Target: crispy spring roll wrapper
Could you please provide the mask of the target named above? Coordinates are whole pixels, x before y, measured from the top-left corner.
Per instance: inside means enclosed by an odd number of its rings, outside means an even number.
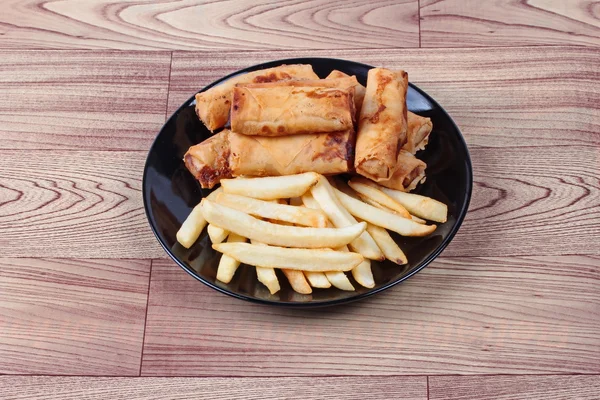
[[[354,95],[356,113],[359,114],[361,109],[365,94],[366,88],[358,82],[355,76],[350,76],[342,72],[337,70],[333,70],[326,78],[327,80],[344,78],[346,77],[353,78],[355,83],[355,97]]]
[[[200,183],[202,188],[212,188],[222,179],[234,177],[229,167],[230,148],[228,138],[229,130],[224,130],[199,144],[190,147],[184,156],[184,162],[187,168]]]
[[[407,117],[408,126],[407,133],[407,140],[402,149],[414,154],[420,150],[424,150],[428,142],[429,136],[432,130],[433,126],[430,118],[420,116],[409,111],[408,110]]]
[[[425,175],[426,163],[416,157],[412,154],[404,150],[401,150],[398,155],[396,165],[391,178],[386,180],[382,180],[377,182],[383,186],[407,192],[412,191],[420,183],[425,181]]]
[[[240,83],[258,83],[271,82],[289,79],[318,79],[318,77],[314,72],[311,65],[299,64],[294,65],[284,65],[277,67],[251,72],[234,77],[204,92],[196,94],[196,113],[209,130],[213,131],[226,125],[229,118],[233,88]]]
[[[406,97],[408,85],[408,75],[403,71],[396,72],[381,68],[374,68],[369,71],[365,96],[361,110],[357,138],[355,160],[355,168],[357,173],[378,182],[391,179],[396,163],[398,152],[407,141],[407,120]]]
[[[199,144],[189,148],[184,157],[186,167],[200,183],[203,188],[211,188],[223,179],[239,176],[274,176],[289,175],[311,171],[327,175],[348,172],[353,164],[355,134],[353,130],[342,132],[294,135],[283,137],[270,137],[248,136],[228,130],[224,130]]]
[[[248,175],[253,176],[272,176],[289,175],[311,171],[327,175],[348,172],[353,164],[355,134],[353,129],[342,132],[292,135],[281,137],[248,136],[234,132],[229,133],[229,141],[231,154],[229,166],[234,176]]]
[[[274,136],[284,136],[298,134],[345,131],[353,128],[354,122],[354,87],[343,89],[325,87],[282,85],[263,87],[238,86],[234,87],[231,120],[231,131],[247,135]]]

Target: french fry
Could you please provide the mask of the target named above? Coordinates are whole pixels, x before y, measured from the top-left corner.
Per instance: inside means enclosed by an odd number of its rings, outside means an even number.
[[[308,281],[312,287],[317,288],[327,288],[332,287],[324,272],[308,271],[304,272],[304,273]]]
[[[217,251],[229,255],[242,263],[262,267],[268,267],[306,271],[348,271],[362,262],[364,258],[360,254],[348,252],[342,252],[329,249],[321,249],[289,248],[270,246],[263,246],[246,243],[228,243],[213,244],[212,247]]]
[[[359,194],[360,199],[364,202],[368,204],[388,212],[395,213],[397,213],[395,211],[388,208],[370,199],[365,196]],[[411,220],[420,224],[426,224],[427,221],[413,215],[409,215]]]
[[[229,283],[233,277],[240,264],[240,262],[234,258],[227,255],[223,254],[220,259],[217,271],[216,279],[224,283]],[[228,238],[227,242],[232,244],[245,242],[246,238],[240,236],[233,233],[231,233]]]
[[[386,257],[386,258],[399,265],[406,264],[408,261],[404,253],[401,249],[385,229],[378,226],[371,224],[367,224],[367,230],[371,235],[374,239]]]
[[[361,235],[366,229],[366,223],[358,223],[342,228],[313,228],[279,225],[260,220],[240,211],[203,199],[202,204],[203,217],[210,223],[242,236],[268,244],[277,246],[311,248],[334,248],[342,246],[352,241]]]
[[[219,227],[212,224],[208,224],[207,231],[210,239],[212,243],[220,243],[224,241],[230,233],[230,232],[224,229]]]
[[[197,204],[193,209],[181,226],[176,235],[177,241],[184,247],[189,249],[196,241],[207,224],[207,222],[203,217],[200,204]],[[223,190],[219,187],[208,195],[206,198],[213,199]]]
[[[309,227],[325,227],[327,222],[327,217],[321,210],[314,210],[304,207],[291,206],[286,204],[275,203],[243,196],[225,193],[220,193],[216,199],[217,203],[257,217],[286,222]]]
[[[302,174],[274,177],[250,178],[221,179],[221,185],[225,192],[265,200],[271,200],[275,199],[297,197],[303,194],[316,184],[319,178],[319,174],[312,172],[302,173]]]
[[[282,269],[282,271],[288,280],[291,286],[294,291],[303,294],[312,294],[312,289],[302,271],[290,269]]]
[[[262,284],[266,286],[271,294],[277,293],[280,289],[280,285],[274,269],[275,268],[269,267],[260,267],[256,267],[257,278]],[[252,239],[251,243],[257,245],[263,246],[267,246],[266,244],[253,240]]]
[[[371,261],[368,259],[366,259],[357,266],[351,270],[351,272],[355,280],[362,286],[368,288],[373,288],[375,285],[373,274],[371,268]]]
[[[379,189],[405,207],[411,214],[424,219],[442,223],[447,222],[448,207],[443,203],[434,199],[424,196],[411,193],[402,192],[397,190],[387,188],[370,181],[370,185]]]
[[[348,212],[340,202],[329,182],[323,176],[316,185],[311,188],[311,193],[314,198],[321,208],[337,228],[347,227],[357,223],[356,219]],[[366,258],[377,260],[383,260],[384,256],[368,233],[363,232],[359,237],[350,243],[350,247],[355,251],[361,254]],[[310,202],[308,197],[305,199]],[[305,200],[303,196],[303,203]]]
[[[341,290],[350,291],[356,290],[348,278],[343,272],[335,271],[329,271],[324,273],[325,274],[329,282],[335,287]]]
[[[410,214],[406,208],[382,191],[364,182],[369,180],[361,177],[359,178],[354,177],[347,184],[360,195],[364,196],[394,211],[402,217],[410,219]]]
[[[385,211],[367,204],[336,189],[333,189],[340,202],[348,211],[348,212],[356,217],[373,224],[390,230],[404,236],[427,236],[436,229],[436,225],[423,225],[413,221]]]

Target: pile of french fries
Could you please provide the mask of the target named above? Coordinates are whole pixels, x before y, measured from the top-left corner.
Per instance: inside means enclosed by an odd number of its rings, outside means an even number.
[[[216,276],[218,281],[229,284],[241,262],[256,267],[257,279],[274,295],[280,290],[280,284],[274,269],[281,269],[294,291],[303,294],[311,294],[313,288],[328,288],[332,287],[352,292],[356,288],[345,273],[350,272],[357,283],[370,289],[375,286],[370,260],[382,261],[386,258],[399,265],[408,263],[405,254],[391,237],[388,230],[404,236],[427,236],[435,230],[436,226],[425,221],[444,223],[447,218],[447,205],[427,197],[385,188],[365,178],[354,177],[347,183],[311,172],[295,175],[275,177],[222,179],[220,187],[205,198],[194,208],[177,233],[177,241],[186,248],[191,247],[206,226],[214,250],[222,253]]]

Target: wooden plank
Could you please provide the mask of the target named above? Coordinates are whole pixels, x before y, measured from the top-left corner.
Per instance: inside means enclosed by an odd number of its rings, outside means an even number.
[[[303,310],[269,307],[245,302],[222,295],[196,281],[169,261],[154,261],[153,266],[142,367],[142,376],[167,375],[209,376],[364,375],[590,373],[600,374],[600,258],[577,256],[552,257],[442,258],[400,286],[364,301],[329,309]]]
[[[427,47],[507,46],[516,45],[540,45],[557,44],[600,45],[600,21],[597,14],[597,5],[591,0],[550,0],[516,1],[506,0],[482,2],[475,0],[420,0],[420,18],[421,46]]]
[[[412,47],[419,47],[418,0],[356,2],[316,0],[305,2],[275,2],[267,0],[248,2],[243,0],[175,2],[143,2],[109,1],[105,0],[46,2],[41,0],[15,1],[2,1],[0,16],[1,48],[125,49],[130,50],[160,49],[203,50],[236,49],[280,49]]]
[[[470,146],[503,147],[577,144],[584,145],[600,145],[600,73],[597,67],[600,63],[600,53],[594,48],[559,46],[548,47],[473,49],[412,49],[311,51],[310,56],[342,58],[395,69],[402,68],[408,71],[410,80],[428,93],[447,110],[460,127]],[[168,114],[172,113],[186,100],[202,87],[227,74],[248,66],[272,60],[307,56],[307,52],[295,51],[279,52],[227,52],[215,54],[174,52],[169,97]]]
[[[161,257],[165,254],[151,232],[144,212],[141,191],[143,168],[146,156],[145,152],[79,151],[49,150],[0,150],[0,254],[4,257],[62,257],[85,258],[142,258]]]
[[[223,399],[242,398],[250,400],[326,398],[338,398],[343,395],[344,399],[381,399],[400,398],[408,400],[427,400],[427,386],[426,377],[310,377],[248,378],[218,377],[200,378],[102,378],[76,377],[16,377],[6,376],[0,378],[0,388],[5,395],[14,400],[36,399],[61,400],[86,398],[91,400],[96,399],[165,399]]]
[[[150,261],[128,260],[36,259],[21,258],[13,259],[1,258],[0,263],[0,324],[2,335],[0,342],[0,374],[42,374],[105,375],[135,375],[139,374],[150,266]]]
[[[131,53],[104,51],[100,52],[61,51],[1,51],[2,73],[0,77],[0,149],[30,149],[147,150],[165,120],[165,113],[170,62],[170,52],[143,52]],[[6,9],[7,2],[3,2],[0,9]]]
[[[570,400],[574,399],[583,400],[596,400],[600,392],[600,375],[582,376],[568,376],[560,375],[557,376],[434,376],[429,378],[429,400],[436,400],[452,399],[471,400],[487,399],[494,400],[518,400],[522,399],[535,400]]]

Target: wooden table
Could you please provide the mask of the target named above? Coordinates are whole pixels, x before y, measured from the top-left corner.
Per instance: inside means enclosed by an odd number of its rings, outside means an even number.
[[[0,4],[0,375],[0,398],[78,399],[83,398],[316,398],[505,399],[599,399],[600,395],[600,3],[588,0],[485,1],[419,0],[356,2],[335,1],[176,1],[148,2],[11,0]],[[454,241],[433,264],[403,284],[368,300],[332,309],[301,311],[253,305],[221,295],[192,279],[167,258],[150,231],[141,202],[141,177],[147,150],[167,117],[187,98],[204,85],[236,69],[269,60],[297,56],[332,56],[409,71],[410,79],[440,102],[460,125],[471,151],[475,183],[469,214]]]

